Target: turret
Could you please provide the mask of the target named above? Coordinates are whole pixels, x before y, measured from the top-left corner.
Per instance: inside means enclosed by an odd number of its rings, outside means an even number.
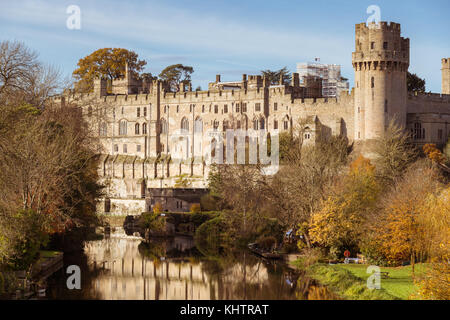
[[[442,94],[445,94],[450,95],[450,58],[446,58],[442,59]]]
[[[409,39],[402,38],[400,24],[394,23],[381,22],[377,24],[373,23],[368,26],[364,23],[356,25],[355,32],[355,51],[352,58],[355,75],[355,140],[362,140],[374,139],[383,135],[390,120],[395,118],[400,126],[406,127],[406,116],[407,88],[406,81],[410,55],[410,46]]]

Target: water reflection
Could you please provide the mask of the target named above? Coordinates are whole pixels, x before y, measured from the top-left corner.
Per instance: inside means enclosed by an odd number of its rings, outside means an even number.
[[[66,264],[78,264],[82,270],[82,290],[69,290],[65,288],[66,275],[59,273],[49,280],[48,287],[49,299],[95,299],[118,300],[212,300],[219,299],[242,300],[284,300],[326,297],[330,299],[335,297],[327,297],[328,291],[303,277],[299,279],[299,274],[280,264],[263,260],[247,252],[235,252],[219,257],[205,257],[196,248],[192,238],[184,237],[176,237],[169,240],[154,240],[145,244],[139,236],[127,236],[122,228],[112,232],[110,236],[102,240],[86,242],[84,254],[78,255],[66,255]]]

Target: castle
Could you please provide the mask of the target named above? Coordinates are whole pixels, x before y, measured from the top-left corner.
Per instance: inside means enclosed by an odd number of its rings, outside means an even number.
[[[178,92],[172,92],[165,82],[158,80],[137,79],[128,69],[124,78],[113,82],[109,92],[106,79],[96,79],[94,86],[94,92],[83,96],[72,94],[59,96],[56,100],[62,105],[82,101],[83,113],[100,137],[103,147],[99,172],[103,180],[108,183],[108,197],[101,209],[110,212],[125,212],[138,214],[156,204],[149,190],[159,190],[158,195],[165,198],[164,208],[177,211],[187,211],[192,202],[198,201],[198,190],[206,189],[209,167],[203,156],[214,141],[204,135],[206,131],[223,133],[229,128],[241,130],[253,129],[274,132],[290,131],[302,119],[305,143],[312,143],[331,135],[341,135],[356,143],[369,141],[382,135],[390,120],[394,119],[411,133],[414,142],[419,145],[434,143],[441,147],[447,143],[450,132],[450,58],[442,60],[442,94],[431,94],[407,93],[407,75],[410,59],[410,40],[402,37],[400,24],[381,22],[377,24],[356,24],[355,50],[351,56],[356,79],[351,92],[342,92],[338,98],[322,98],[320,81],[313,79],[299,79],[298,73],[293,73],[291,84],[271,85],[264,77],[243,75],[242,80],[233,82],[222,82],[219,74],[206,91],[193,91],[190,84],[180,86]],[[163,196],[164,190],[171,190],[172,197]],[[190,201],[192,193],[197,199]],[[174,157],[175,152],[183,157]],[[180,130],[184,131],[187,135],[180,134]]]

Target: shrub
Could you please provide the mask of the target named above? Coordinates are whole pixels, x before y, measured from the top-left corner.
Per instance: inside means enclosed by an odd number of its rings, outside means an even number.
[[[207,256],[215,256],[220,254],[225,249],[229,247],[231,241],[228,227],[225,221],[222,217],[217,217],[206,222],[201,225],[197,230],[195,234],[195,240],[197,247],[201,253]]]
[[[197,204],[192,204],[190,208],[190,212],[193,213],[197,213],[201,212],[201,209],[200,204],[199,204],[195,203]]]

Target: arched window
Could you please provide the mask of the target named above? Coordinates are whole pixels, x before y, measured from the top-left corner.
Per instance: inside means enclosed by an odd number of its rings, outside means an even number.
[[[254,121],[253,119],[253,128],[254,130],[258,130],[259,124],[258,126],[259,122],[256,118]]]
[[[223,122],[223,129],[224,133],[229,127],[228,122],[229,121],[225,120]]]
[[[142,134],[147,134],[147,123],[143,123],[142,126]]]
[[[139,123],[136,123],[135,126],[135,134],[138,135],[140,134],[140,127]]]
[[[189,123],[188,119],[184,117],[181,122],[181,129],[189,131]]]
[[[203,123],[201,118],[199,117],[197,117],[194,123],[194,132],[197,133],[202,133],[203,131]]]
[[[213,129],[216,130],[218,129],[220,124],[218,120],[214,120],[213,125]]]
[[[120,121],[119,126],[119,135],[127,135],[127,121],[123,120],[124,121]]]
[[[371,88],[374,88],[375,86],[375,81],[374,77],[371,77]]]
[[[166,120],[163,118],[161,118],[160,121],[160,133],[163,134],[167,134],[168,130],[168,128]]]
[[[265,129],[265,120],[266,119],[262,118],[260,120],[260,129],[263,130]]]

